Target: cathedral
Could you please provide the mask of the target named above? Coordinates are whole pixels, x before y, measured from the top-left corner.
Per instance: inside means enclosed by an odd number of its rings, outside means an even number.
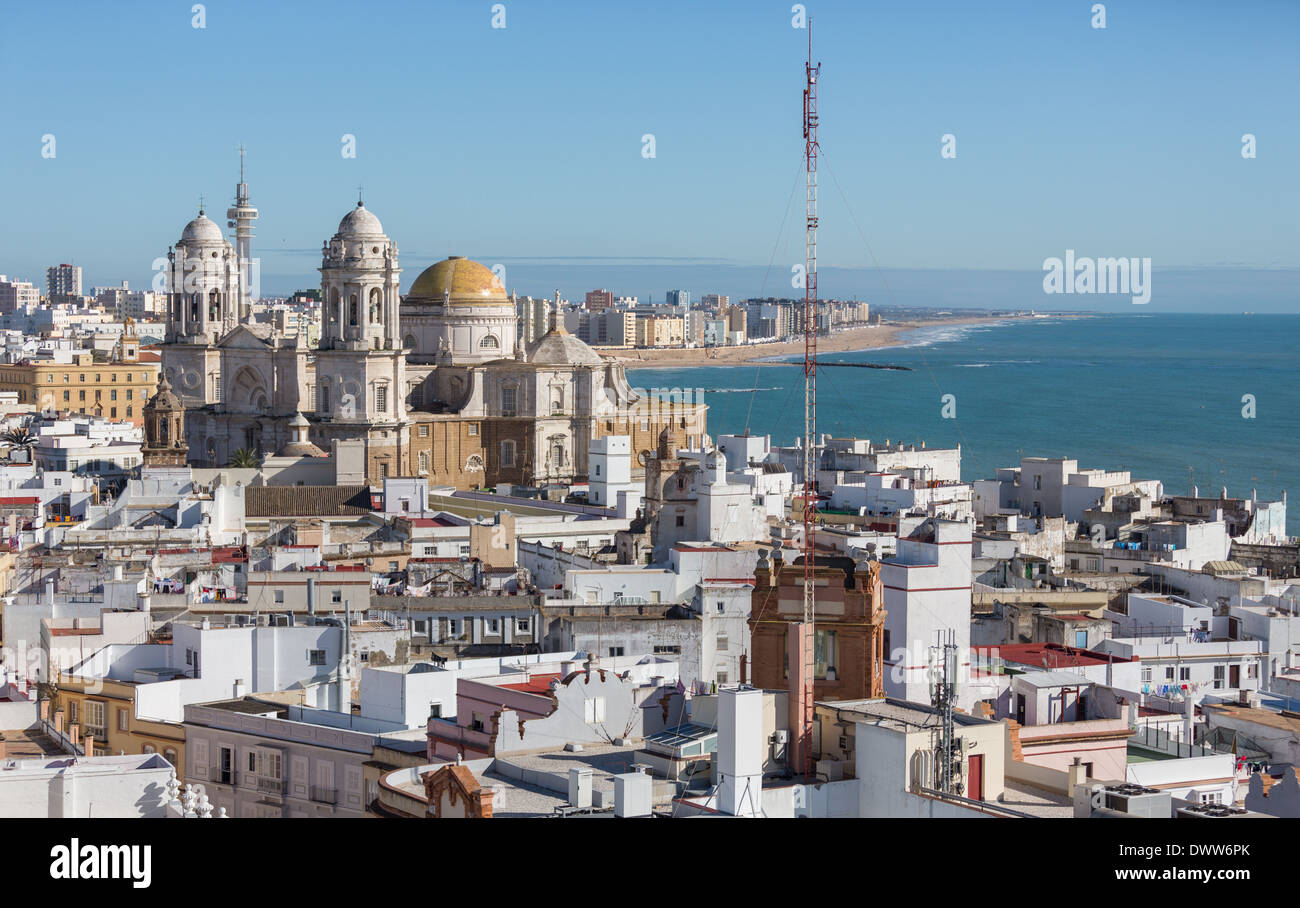
[[[253,318],[247,278],[247,237],[251,236],[246,187],[240,182],[239,250],[201,210],[169,252],[167,333],[161,349],[164,379],[184,410],[184,441],[191,466],[224,467],[237,449],[248,449],[260,455],[311,455],[312,446],[327,454],[343,444],[362,451],[366,482],[379,483],[386,476],[424,476],[434,485],[468,488],[586,481],[590,441],[608,435],[630,435],[634,452],[651,453],[665,431],[676,447],[698,447],[704,438],[706,407],[699,402],[655,400],[630,388],[621,363],[603,356],[564,330],[562,318],[532,344],[520,344],[515,302],[490,268],[456,255],[425,268],[402,298],[397,247],[384,232],[380,219],[359,200],[321,250],[321,340],[309,348],[304,332],[284,337]]]

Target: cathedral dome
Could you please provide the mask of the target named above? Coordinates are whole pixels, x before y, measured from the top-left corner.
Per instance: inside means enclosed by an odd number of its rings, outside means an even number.
[[[601,365],[605,362],[597,352],[580,339],[570,334],[561,327],[550,331],[539,339],[526,350],[526,362],[541,365]]]
[[[205,243],[221,243],[225,241],[219,226],[205,215],[201,209],[198,216],[187,224],[182,233],[181,243],[187,245]]]
[[[337,235],[343,237],[354,236],[379,237],[384,235],[381,222],[375,215],[365,208],[363,203],[359,201],[354,209],[344,216],[339,225]]]
[[[486,266],[459,256],[452,256],[429,267],[414,282],[408,294],[408,299],[424,301],[440,305],[445,300],[452,305],[475,305],[510,304],[505,288],[495,274]]]

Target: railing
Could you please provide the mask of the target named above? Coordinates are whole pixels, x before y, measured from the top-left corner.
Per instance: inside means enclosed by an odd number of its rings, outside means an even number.
[[[256,777],[256,790],[263,792],[283,793],[285,790],[285,781],[280,779],[261,777]]]
[[[223,770],[218,767],[210,767],[208,774],[209,781],[222,784],[233,785],[235,781],[235,774],[233,770]]]
[[[1150,726],[1143,726],[1129,740],[1130,745],[1136,745],[1177,757],[1209,756],[1218,753],[1214,748],[1181,740],[1172,736],[1168,730]]]
[[[337,803],[337,790],[331,787],[330,788],[313,785],[310,788],[310,799],[315,802],[332,805]]]

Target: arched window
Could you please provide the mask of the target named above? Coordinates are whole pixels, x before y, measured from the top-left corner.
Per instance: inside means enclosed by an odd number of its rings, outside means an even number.
[[[379,288],[375,288],[370,291],[369,299],[370,307],[369,320],[373,323],[377,324],[382,323],[382,297]]]
[[[218,290],[214,289],[208,294],[208,317],[209,321],[217,321],[219,318],[220,298],[220,294]]]
[[[480,348],[487,349],[500,349],[500,344],[498,340],[495,336],[489,334],[483,337],[480,342]]]
[[[333,322],[338,320],[340,313],[339,307],[340,297],[337,288],[330,290],[329,303],[329,320]]]
[[[357,296],[354,294],[350,296],[349,309],[349,322],[350,326],[357,326],[359,323],[359,306]]]
[[[142,754],[152,754],[156,753],[156,747],[151,744],[145,744],[142,748]]]
[[[558,467],[564,464],[564,447],[562,443],[557,443],[552,446],[552,461],[554,466]]]
[[[328,383],[322,382],[319,388],[318,401],[319,403],[318,412],[324,414],[330,413],[330,391]]]
[[[164,758],[176,768],[177,763],[177,750],[170,748],[164,749]]]

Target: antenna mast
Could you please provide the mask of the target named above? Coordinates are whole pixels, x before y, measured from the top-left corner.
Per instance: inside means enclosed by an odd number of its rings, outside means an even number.
[[[814,67],[812,60],[811,18],[808,22],[808,56],[805,68],[806,81],[803,97],[803,133],[805,142],[806,199],[804,334],[805,344],[804,370],[803,511],[803,583],[804,587],[802,643],[804,650],[802,662],[801,709],[802,727],[799,731],[804,775],[811,776],[812,729],[814,720],[815,658],[815,477],[818,460],[816,453],[817,281],[817,167],[818,147],[817,82],[820,72],[820,63]]]

